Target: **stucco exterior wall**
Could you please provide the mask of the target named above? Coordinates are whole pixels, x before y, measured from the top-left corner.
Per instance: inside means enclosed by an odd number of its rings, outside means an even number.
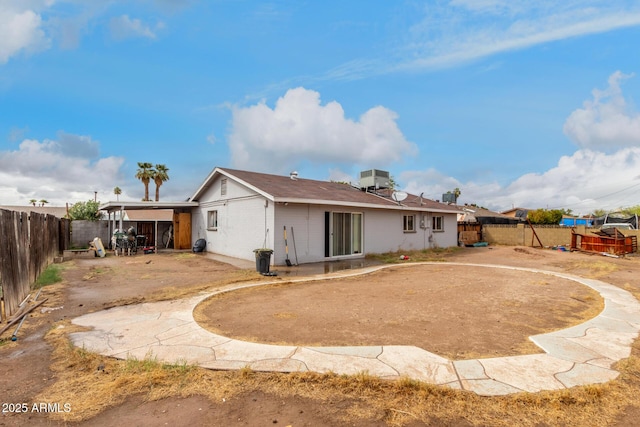
[[[435,214],[428,212],[400,211],[375,211],[370,212],[365,221],[367,227],[365,249],[369,253],[377,253],[407,250],[419,250],[440,247],[457,246],[457,216],[453,214]],[[403,232],[403,215],[415,215],[415,232]],[[432,231],[432,219],[434,215],[443,217],[443,231]]]
[[[287,238],[289,249],[289,259],[295,263],[297,254],[298,263],[322,262],[326,260],[325,255],[325,212],[347,212],[363,214],[363,254],[329,258],[336,259],[363,256],[368,253],[377,253],[393,251],[457,246],[457,219],[455,214],[435,214],[444,218],[444,231],[431,231],[431,213],[393,211],[373,209],[347,208],[343,206],[313,205],[279,205],[275,207],[274,254],[272,260],[276,265],[285,264],[286,256],[284,237],[284,227],[287,226]],[[416,232],[403,232],[403,216],[406,214],[416,215]],[[425,228],[419,228],[423,214],[425,218]]]
[[[192,238],[194,242],[202,237],[207,242],[206,251],[249,260],[255,259],[253,249],[273,246],[273,204],[260,195],[240,185],[229,179],[227,183],[227,195],[221,195],[220,179],[216,179],[201,198],[200,207],[192,211]],[[218,227],[214,229],[207,226],[208,211],[218,211]]]

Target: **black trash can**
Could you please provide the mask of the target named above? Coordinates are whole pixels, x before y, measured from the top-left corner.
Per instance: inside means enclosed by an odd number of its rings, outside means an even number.
[[[206,247],[206,240],[204,239],[198,239],[195,243],[192,249],[193,252],[196,253],[203,252]]]
[[[273,250],[269,249],[255,249],[254,251],[256,259],[256,271],[262,274],[268,274],[270,267],[270,260]]]

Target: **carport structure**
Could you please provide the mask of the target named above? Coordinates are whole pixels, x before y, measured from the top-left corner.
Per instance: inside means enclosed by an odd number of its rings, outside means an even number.
[[[138,232],[147,236],[147,240],[157,248],[162,248],[162,234],[171,227],[173,235],[173,249],[188,249],[192,248],[191,225],[191,209],[198,206],[198,202],[152,202],[110,201],[100,205],[100,210],[108,212],[109,235],[113,234],[116,229],[124,229],[123,223],[127,215],[129,222],[136,222],[138,226],[142,225],[143,229],[138,228]]]

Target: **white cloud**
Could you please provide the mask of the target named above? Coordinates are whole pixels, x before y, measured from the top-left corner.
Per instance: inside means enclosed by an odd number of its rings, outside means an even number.
[[[406,139],[396,124],[397,114],[379,105],[363,113],[357,121],[346,118],[342,107],[336,100],[321,106],[320,93],[300,87],[288,90],[284,96],[278,99],[273,109],[264,102],[244,108],[235,108],[233,112],[232,129],[228,139],[234,167],[275,172],[287,172],[303,161],[319,164],[327,163],[354,164],[369,167],[376,167],[401,160],[404,156],[416,153],[417,147]]]
[[[352,175],[337,168],[331,168],[329,171],[329,180],[339,182],[356,183],[353,176]]]
[[[402,63],[399,68],[435,68],[451,66],[504,52],[524,49],[533,46],[564,39],[605,32],[640,25],[640,7],[631,3],[616,4],[599,0],[592,0],[588,2],[568,2],[562,3],[545,1],[535,2],[518,2],[484,1],[479,3],[467,1],[452,2],[446,8],[425,6],[425,19],[411,28],[411,42],[408,48],[416,58]]]
[[[587,214],[596,209],[612,210],[621,207],[639,205],[638,190],[640,186],[640,147],[629,147],[610,154],[585,149],[576,151],[573,155],[561,157],[557,166],[543,173],[531,173],[522,176],[506,186],[502,186],[497,183],[462,183],[435,170],[405,172],[400,175],[400,180],[407,183],[405,190],[414,193],[425,192],[425,197],[440,198],[441,194],[456,187],[461,189],[460,203],[476,203],[498,211],[505,210],[515,206],[529,208],[566,208],[578,213]]]
[[[406,29],[392,29],[397,33],[390,37],[392,49],[374,57],[357,58],[337,66],[316,78],[320,80],[352,80],[401,71],[416,71],[450,68],[506,52],[522,50],[556,41],[640,26],[640,6],[634,1],[587,0],[562,2],[545,0],[534,1],[524,0],[452,0],[444,2],[426,2],[413,14],[420,19]]]
[[[423,194],[423,197],[435,200],[441,200],[443,194],[456,188],[462,189],[462,195],[459,200],[460,204],[468,194],[470,187],[476,185],[472,183],[464,184],[452,177],[448,176],[433,168],[421,171],[406,171],[398,174],[397,181],[404,191],[418,195]]]
[[[110,31],[113,38],[117,40],[123,40],[128,38],[141,37],[151,39],[156,39],[158,31],[164,28],[164,23],[160,22],[157,23],[154,28],[144,23],[139,19],[132,19],[126,14],[111,19],[109,25]]]
[[[620,84],[623,80],[632,77],[617,71],[610,76],[608,81],[609,85],[607,89],[603,90],[593,89],[593,99],[585,101],[582,108],[576,110],[567,118],[563,129],[565,134],[580,147],[605,150],[631,146],[640,146],[640,114],[628,105],[623,95]]]
[[[99,158],[99,143],[86,136],[59,133],[58,140],[45,140],[41,142],[30,139],[23,140],[16,151],[0,151],[0,204],[9,205],[13,204],[24,205],[31,199],[47,199],[51,205],[62,206],[67,202],[71,203],[88,200],[94,198],[94,190],[103,193],[112,193],[112,188],[122,181],[121,168],[125,160],[120,157]]]
[[[443,193],[458,186],[462,191],[460,203],[477,203],[495,210],[504,210],[516,206],[531,208],[566,208],[585,215],[597,209],[611,210],[640,204],[639,190],[640,186],[640,114],[632,108],[624,98],[620,85],[621,81],[632,76],[617,71],[609,77],[608,86],[605,90],[593,89],[593,99],[585,101],[583,107],[572,112],[565,122],[564,133],[581,148],[571,155],[561,157],[555,167],[544,172],[526,174],[504,186],[494,183],[460,182],[433,169],[425,171],[412,171],[401,174],[398,181],[407,183],[405,190],[415,193],[425,192],[426,197],[439,199]]]
[[[0,63],[5,63],[13,56],[22,51],[29,52],[33,52],[49,48],[50,42],[42,28],[42,18],[36,11],[29,9],[19,9],[14,2],[1,1],[0,4]]]

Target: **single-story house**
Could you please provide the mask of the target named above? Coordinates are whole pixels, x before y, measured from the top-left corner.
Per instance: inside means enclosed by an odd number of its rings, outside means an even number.
[[[511,217],[517,218],[521,220],[522,222],[526,222],[527,217],[528,213],[531,209],[519,207],[514,207],[514,208],[501,212],[501,214]]]
[[[463,206],[459,206],[460,212],[458,215],[458,222],[461,223],[495,224],[516,224],[523,221],[518,217],[510,216],[473,205],[465,205]]]
[[[392,251],[457,246],[457,208],[403,192],[395,192],[382,186],[358,188],[346,183],[330,182],[299,178],[296,173],[286,176],[275,175],[223,168],[215,168],[204,181],[189,200],[198,204],[191,212],[192,240],[205,239],[206,251],[249,260],[254,259],[254,249],[265,248],[275,250],[271,262],[276,265],[286,264],[287,251],[291,262],[308,263],[362,257],[368,253],[379,253]]]

